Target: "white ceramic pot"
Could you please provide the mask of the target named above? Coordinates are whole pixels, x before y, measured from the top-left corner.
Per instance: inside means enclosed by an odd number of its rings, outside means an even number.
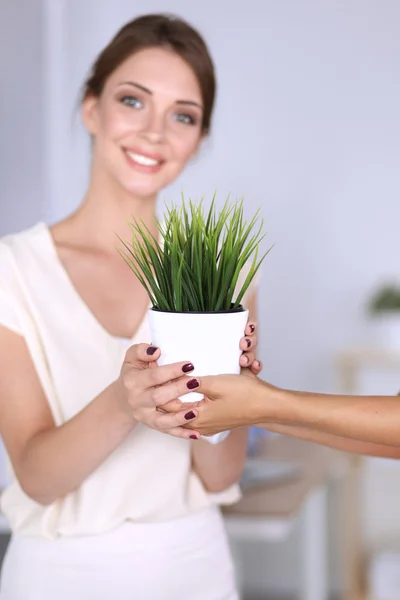
[[[159,366],[176,362],[185,361],[191,362],[196,369],[189,374],[194,377],[223,374],[240,374],[239,360],[242,352],[239,346],[240,340],[243,336],[248,319],[248,310],[241,308],[236,311],[214,312],[165,312],[154,309],[149,309],[149,317],[151,333],[151,343],[161,349],[161,356],[158,362]],[[201,400],[204,396],[197,392],[189,392],[179,398],[186,403]],[[229,432],[222,432],[213,436],[204,436],[210,443],[217,443],[226,438]]]

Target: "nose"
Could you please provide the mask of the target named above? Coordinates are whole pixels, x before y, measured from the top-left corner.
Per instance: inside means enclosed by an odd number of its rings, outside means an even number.
[[[155,111],[151,111],[146,121],[143,125],[142,132],[143,137],[149,142],[154,144],[163,142],[165,138],[165,116],[160,112]]]

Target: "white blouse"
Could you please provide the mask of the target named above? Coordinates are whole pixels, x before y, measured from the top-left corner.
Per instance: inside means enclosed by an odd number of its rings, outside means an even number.
[[[101,325],[79,295],[60,261],[50,231],[43,222],[25,231],[4,237],[0,241],[0,324],[24,336],[57,427],[69,420],[119,376],[127,345],[126,341],[112,336]],[[143,522],[167,521],[193,513],[213,504],[228,504],[236,502],[241,495],[237,484],[219,494],[208,494],[191,466],[191,443],[156,431],[138,424],[114,452],[74,491],[48,506],[39,505],[23,492],[8,463],[12,482],[4,491],[1,500],[1,509],[9,521],[13,532],[50,538],[99,534],[109,531],[126,521]],[[149,324],[146,316],[131,343],[150,342]]]

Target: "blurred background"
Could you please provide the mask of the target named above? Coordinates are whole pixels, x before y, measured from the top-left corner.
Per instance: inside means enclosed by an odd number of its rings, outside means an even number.
[[[197,158],[177,183],[163,193],[166,200],[178,199],[182,189],[194,200],[217,191],[220,204],[228,193],[245,197],[249,212],[260,207],[268,234],[265,247],[276,244],[264,263],[259,298],[262,376],[276,385],[325,392],[396,394],[400,389],[400,117],[400,3],[396,0],[262,0],[217,0],[212,3],[177,0],[0,0],[0,186],[0,235],[18,231],[41,220],[51,223],[72,211],[84,195],[89,163],[89,142],[79,120],[79,90],[95,56],[124,22],[146,12],[172,12],[187,19],[205,35],[215,61],[219,87],[213,130]],[[271,443],[287,444],[292,450],[271,450],[269,468],[262,472],[251,502],[227,518],[244,598],[323,600],[330,598],[400,600],[400,465],[394,460],[327,457],[327,463],[285,514],[268,507],[268,498],[280,493],[284,499],[297,497],[290,470],[301,455],[287,439],[265,438],[258,445],[267,456]],[[318,450],[306,448],[298,479],[304,478]],[[261,535],[262,524],[268,523],[272,532]],[[260,522],[254,534],[254,510]],[[275,532],[286,524],[284,536]]]

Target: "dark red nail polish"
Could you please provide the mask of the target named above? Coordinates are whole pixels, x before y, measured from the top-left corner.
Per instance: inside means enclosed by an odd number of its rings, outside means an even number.
[[[250,348],[251,344],[251,339],[250,341],[247,337],[245,340],[247,345],[247,348]]]
[[[198,380],[196,379],[192,379],[186,384],[188,389],[192,390],[196,388],[200,385]]]
[[[190,420],[196,417],[195,413],[192,411],[189,412],[185,414],[185,418],[186,420]]]
[[[191,439],[197,440],[198,439],[196,435],[191,435],[190,438]]]
[[[182,368],[182,370],[185,374],[186,373],[190,372],[194,370],[194,367],[192,363],[187,363],[189,364],[185,364]]]
[[[151,356],[155,354],[154,353],[159,349],[157,347],[151,346],[146,350],[146,353]]]
[[[251,324],[250,327],[251,333],[255,333],[254,332],[256,328],[254,324]]]

